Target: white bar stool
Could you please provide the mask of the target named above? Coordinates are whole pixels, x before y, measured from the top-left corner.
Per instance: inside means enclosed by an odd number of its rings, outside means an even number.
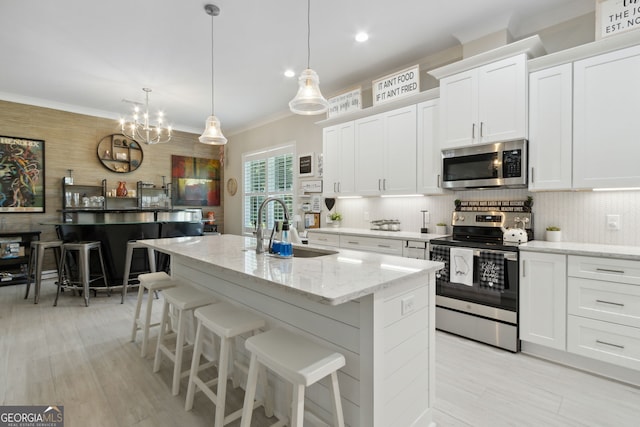
[[[133,254],[136,249],[142,249],[146,250],[147,254],[150,272],[156,272],[155,253],[154,249],[139,242],[139,241],[131,240],[133,241],[128,241],[127,246],[125,260],[125,268],[123,278],[122,286],[121,303],[123,303],[129,287],[139,285],[129,285],[130,277],[131,273],[130,272]]]
[[[275,329],[246,339],[245,346],[252,353],[248,376],[241,423],[240,427],[250,427],[259,366],[263,365],[291,383],[293,387],[293,393],[290,427],[303,427],[304,409],[304,396],[306,387],[329,375],[331,376],[332,396],[332,404],[334,412],[334,425],[340,427],[344,427],[344,421],[337,375],[337,371],[345,365],[345,359],[343,355],[296,334],[280,329]]]
[[[185,410],[190,411],[192,407],[197,386],[216,406],[214,427],[221,427],[240,418],[243,409],[238,410],[225,417],[225,409],[229,361],[231,357],[232,364],[233,385],[237,388],[237,381],[234,368],[247,369],[235,360],[234,343],[236,337],[251,332],[255,333],[265,326],[265,320],[249,311],[234,306],[228,303],[216,303],[195,310],[195,316],[197,320],[197,328],[190,374],[185,405]],[[220,337],[220,351],[218,361],[218,377],[206,383],[198,376],[198,372],[202,369],[200,362],[205,329]],[[261,377],[264,395],[267,396],[266,381],[266,371],[263,370]],[[268,416],[272,416],[271,405],[267,404],[264,409]],[[211,387],[217,384],[216,394]],[[262,404],[256,401],[254,408]]]
[[[82,289],[85,303],[85,306],[89,307],[89,294],[91,282],[95,281],[101,278],[110,297],[110,287],[108,283],[102,253],[100,241],[87,241],[83,242],[73,242],[63,243],[61,253],[61,258],[58,279],[58,286],[54,305],[56,307],[61,288],[68,288],[76,290]],[[73,282],[63,279],[67,258],[67,253],[73,251],[78,251],[77,266],[79,277],[79,283]],[[91,277],[90,261],[92,251],[97,251],[102,274]]]
[[[181,371],[183,351],[194,346],[185,344],[185,326],[186,328],[185,316],[186,312],[217,302],[216,298],[209,293],[186,285],[181,286],[168,289],[163,292],[164,300],[162,319],[160,325],[160,331],[154,361],[153,372],[159,372],[162,354],[166,356],[173,362],[174,366],[172,385],[172,395],[178,395],[180,386],[180,378],[189,374],[190,370]],[[177,332],[166,332],[169,326],[169,309],[171,305],[178,313],[178,319]],[[175,352],[170,350],[165,344],[165,340],[176,335],[176,343]]]
[[[153,298],[152,294],[157,291],[171,288],[177,286],[178,282],[172,281],[170,276],[166,272],[143,273],[138,276],[139,286],[137,301],[134,315],[132,332],[130,341],[134,343],[138,330],[142,330],[143,336],[141,351],[141,357],[146,357],[148,350],[148,344],[150,328],[160,325],[160,323],[151,323],[151,319]],[[145,318],[140,320],[140,314],[145,288],[148,294],[146,307]]]
[[[28,299],[32,277],[34,278],[34,304],[38,304],[40,295],[43,263],[46,249],[53,249],[57,270],[59,273],[60,267],[59,263],[60,259],[60,254],[63,243],[61,240],[53,241],[34,241],[36,240],[30,242],[30,255],[27,274],[27,283],[25,297],[24,299]]]

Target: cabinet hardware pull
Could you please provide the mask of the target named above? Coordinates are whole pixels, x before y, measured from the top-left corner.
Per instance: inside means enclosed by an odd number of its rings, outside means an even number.
[[[437,176],[437,188],[441,188],[441,184],[440,181],[441,176],[439,173]]]
[[[480,125],[480,136],[482,139],[483,135],[483,122],[481,122]]]
[[[391,246],[387,245],[378,244],[377,246],[381,248],[391,248]]]
[[[535,182],[534,181],[534,167],[532,167],[531,170],[531,183]]]
[[[341,184],[340,182],[336,183],[338,184],[338,193],[342,192],[341,191]]]
[[[380,192],[381,189],[381,179],[378,179],[378,188]]]
[[[621,274],[625,274],[625,271],[623,270],[617,270],[600,268],[596,268],[596,271],[604,272]]]
[[[523,260],[522,263],[522,277],[526,277],[526,271],[525,267],[526,265],[526,261]]]
[[[621,349],[622,349],[626,348],[622,345],[615,344],[606,342],[600,340],[596,340],[596,343],[605,345]]]
[[[596,299],[596,302],[599,303],[605,304],[618,306],[620,307],[624,307],[624,304],[622,303],[611,302],[598,299]]]
[[[353,244],[357,245],[360,243],[356,241],[348,241],[349,244]]]
[[[474,122],[472,125],[472,139],[475,139],[475,126],[476,126]]]
[[[387,178],[383,179],[383,190],[387,191],[386,190],[386,179]]]

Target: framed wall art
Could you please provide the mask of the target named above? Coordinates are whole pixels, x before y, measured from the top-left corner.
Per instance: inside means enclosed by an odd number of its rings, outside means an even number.
[[[44,141],[24,138],[5,136],[0,136],[0,213],[45,213],[45,174]]]
[[[219,206],[221,189],[220,162],[218,159],[210,159],[180,156],[172,155],[172,182],[173,186],[172,197],[173,206]]]
[[[298,156],[298,176],[314,176],[314,153],[305,154]]]

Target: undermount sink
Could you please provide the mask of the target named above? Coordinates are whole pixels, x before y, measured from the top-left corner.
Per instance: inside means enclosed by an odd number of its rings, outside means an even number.
[[[323,249],[302,247],[298,246],[293,246],[293,256],[300,258],[310,258],[329,255],[337,254],[338,252],[336,251]]]
[[[313,258],[322,256],[333,255],[338,253],[337,251],[325,249],[306,247],[296,246],[292,246],[293,257],[300,258]],[[250,248],[248,247],[243,249],[243,251],[255,251],[255,248]],[[279,255],[275,254],[270,254],[265,252],[265,255],[279,257]]]

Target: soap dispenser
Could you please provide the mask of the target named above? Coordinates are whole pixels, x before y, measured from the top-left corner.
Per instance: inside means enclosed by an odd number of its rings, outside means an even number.
[[[293,255],[292,250],[292,246],[290,234],[290,230],[289,221],[285,220],[282,227],[281,241],[280,250],[280,255],[289,257]]]

